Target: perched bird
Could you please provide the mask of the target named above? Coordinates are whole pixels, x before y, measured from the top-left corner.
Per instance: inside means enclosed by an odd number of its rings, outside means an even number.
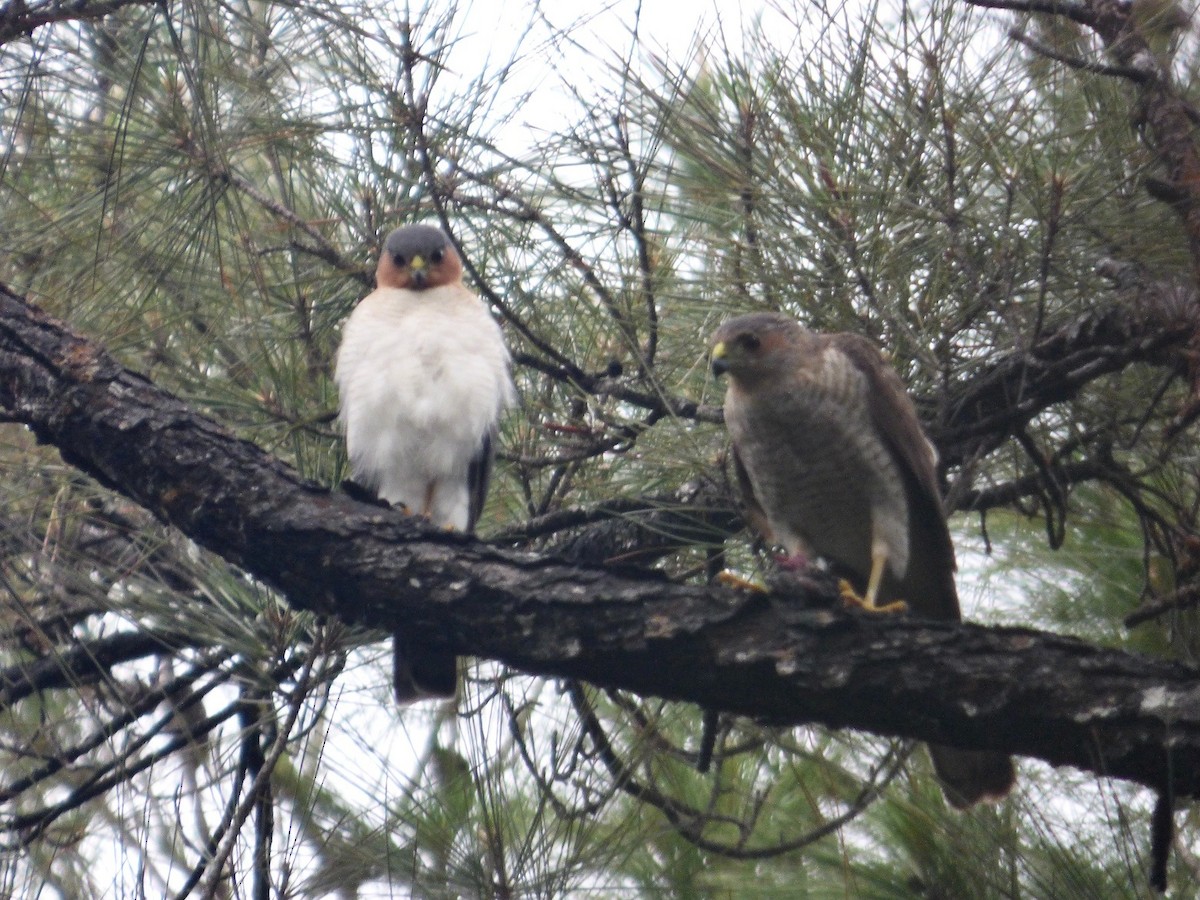
[[[352,477],[357,484],[384,500],[445,527],[470,532],[476,525],[487,493],[499,415],[515,398],[509,370],[510,357],[500,330],[484,303],[462,284],[462,262],[446,235],[437,228],[412,224],[392,231],[386,238],[376,272],[377,288],[360,302],[345,323],[335,373]],[[457,668],[454,656],[425,650],[419,636],[403,629],[394,636],[394,692],[399,703],[429,697],[452,697],[456,692]]]
[[[902,600],[918,614],[940,619],[961,620],[954,578],[956,563],[937,484],[935,450],[925,435],[901,380],[870,341],[854,334],[814,334],[783,314],[757,313],[728,320],[714,334],[711,358],[714,374],[729,376],[724,412],[733,447],[735,467],[750,523],[769,541],[785,548],[784,566],[804,569],[811,553],[822,558],[859,593],[866,608]],[[1015,778],[1011,759],[1003,754],[930,746],[935,769],[949,799],[957,808],[1007,794]]]

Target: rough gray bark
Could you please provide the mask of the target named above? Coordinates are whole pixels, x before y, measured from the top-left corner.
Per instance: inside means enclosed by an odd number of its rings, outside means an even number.
[[[532,673],[574,678],[786,724],[814,723],[1026,755],[1189,795],[1200,796],[1200,671],[1183,665],[1090,646],[1077,640],[1018,628],[993,628],[848,613],[828,605],[833,593],[822,583],[792,585],[789,600],[669,581],[657,572],[573,565],[560,559],[513,552],[428,527],[400,513],[361,503],[310,483],[251,443],[241,440],[114,360],[102,349],[0,287],[0,413],[59,449],[65,460],[140,504],[196,541],[285,593],[293,605],[388,630],[402,622],[456,653],[495,659]]]

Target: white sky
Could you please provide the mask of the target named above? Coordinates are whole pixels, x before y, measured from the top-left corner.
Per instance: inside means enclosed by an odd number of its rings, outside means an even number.
[[[570,95],[573,90],[584,96],[620,88],[611,66],[629,58],[636,69],[649,53],[679,63],[694,55],[697,37],[735,49],[741,46],[741,34],[760,17],[778,21],[780,35],[794,35],[795,29],[780,13],[772,11],[770,0],[682,0],[613,0],[607,3],[553,4],[538,0],[503,5],[478,0],[460,5],[456,18],[461,39],[451,55],[451,74],[466,84],[478,76],[480,70],[504,67],[515,54],[518,58],[505,93],[515,97],[531,89],[537,101],[524,104],[516,121],[539,131],[543,123],[556,130],[562,126],[562,114],[579,115],[578,107]],[[435,18],[443,2],[429,0]],[[481,63],[468,72],[464,63],[469,60]]]

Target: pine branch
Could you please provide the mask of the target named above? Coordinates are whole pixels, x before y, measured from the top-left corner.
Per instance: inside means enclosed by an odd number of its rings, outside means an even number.
[[[135,501],[208,548],[284,592],[293,605],[388,630],[401,621],[455,652],[495,659],[534,674],[573,678],[785,724],[813,723],[1026,755],[1172,791],[1177,796],[1200,796],[1200,670],[1180,664],[1087,645],[1079,640],[1018,628],[989,628],[900,617],[863,617],[831,606],[833,586],[807,582],[785,601],[718,587],[672,583],[658,572],[570,565],[559,559],[507,551],[323,489],[120,365],[103,350],[5,290],[0,290],[0,411],[10,421],[24,423],[72,464]]]
[[[7,707],[35,692],[94,682],[103,677],[117,664],[140,659],[186,645],[181,637],[147,629],[135,632],[121,632],[83,643],[68,651],[48,654],[31,661],[16,663],[0,670],[0,707]]]
[[[970,5],[984,8],[1029,13],[1037,13],[1051,15],[1061,15],[1075,22],[1086,25],[1094,25],[1096,16],[1090,5],[1084,2],[1071,2],[1071,0],[967,0]]]

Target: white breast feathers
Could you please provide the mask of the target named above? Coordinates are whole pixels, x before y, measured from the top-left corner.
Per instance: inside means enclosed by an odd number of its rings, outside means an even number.
[[[431,517],[442,524],[465,528],[468,470],[504,408],[513,402],[514,392],[508,369],[509,357],[500,330],[482,302],[459,285],[417,291],[380,288],[362,301],[347,321],[338,355],[336,376],[353,477],[391,503],[420,509],[433,484],[447,493]]]

